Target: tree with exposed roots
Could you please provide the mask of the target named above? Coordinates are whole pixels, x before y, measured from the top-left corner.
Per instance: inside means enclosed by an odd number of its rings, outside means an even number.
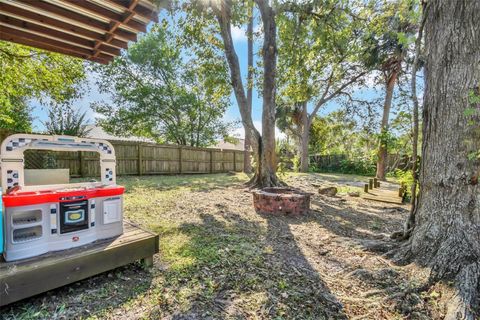
[[[263,65],[263,81],[261,91],[263,100],[262,117],[262,135],[254,126],[251,111],[242,81],[239,61],[235,49],[231,33],[232,1],[226,0],[224,1],[214,1],[211,5],[219,25],[226,58],[229,66],[231,81],[240,112],[244,127],[250,136],[256,164],[253,177],[248,185],[252,187],[266,187],[283,185],[276,175],[276,169],[277,165],[275,149],[275,124],[276,106],[275,102],[276,86],[276,67],[277,53],[276,38],[277,34],[275,14],[275,10],[267,0],[254,0],[260,13],[263,26],[263,47],[262,51]]]
[[[449,300],[446,319],[476,319],[475,312],[480,312],[480,188],[478,181],[480,170],[480,19],[480,1],[457,1],[429,0],[425,26],[425,44],[426,54],[425,77],[426,85],[424,98],[422,159],[419,179],[421,190],[415,215],[415,222],[407,242],[396,253],[396,257],[404,262],[414,262],[431,269],[430,280],[432,284],[438,281],[445,281],[451,283],[455,292]]]

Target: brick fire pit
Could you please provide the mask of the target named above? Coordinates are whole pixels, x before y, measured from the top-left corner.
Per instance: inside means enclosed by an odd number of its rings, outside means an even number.
[[[258,213],[265,214],[274,214],[297,215],[305,213],[308,213],[310,206],[310,194],[295,189],[280,187],[275,187],[271,188],[266,188],[259,190],[253,191],[253,201],[255,209]]]

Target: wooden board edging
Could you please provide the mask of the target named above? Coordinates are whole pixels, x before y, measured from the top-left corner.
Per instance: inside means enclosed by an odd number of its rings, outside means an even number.
[[[98,248],[92,247],[84,252],[62,256],[46,257],[43,262],[41,257],[37,259],[31,259],[19,263],[19,267],[0,270],[0,306],[4,306],[9,304],[41,293],[73,283],[110,270],[126,265],[139,260],[152,258],[154,254],[159,253],[159,235],[152,233],[130,223],[126,222],[133,230],[130,237],[125,233],[125,243],[121,242],[122,237],[118,238],[120,243],[118,245],[101,247],[105,242],[100,243]]]

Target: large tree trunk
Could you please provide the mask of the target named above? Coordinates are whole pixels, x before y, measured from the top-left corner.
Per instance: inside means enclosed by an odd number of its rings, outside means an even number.
[[[244,86],[242,81],[239,61],[235,50],[231,33],[231,1],[224,1],[219,4],[219,7],[213,7],[220,27],[222,40],[223,40],[225,54],[229,67],[231,80],[234,93],[239,109],[242,121],[245,131],[245,136],[249,138],[250,145],[252,149],[254,157],[258,165],[260,156],[261,144],[261,136],[257,129],[254,126],[251,114],[251,107],[245,94]]]
[[[276,86],[276,62],[277,55],[275,14],[273,9],[266,0],[255,0],[258,6],[262,18],[264,33],[264,38],[262,54],[263,54],[263,67],[264,67],[262,96],[263,96],[262,124],[262,133],[260,158],[260,162],[257,166],[255,176],[252,180],[252,185],[259,187],[273,186],[277,186],[282,184],[276,175],[277,163],[275,148],[275,134],[276,106],[275,102]]]
[[[388,131],[389,119],[395,85],[398,75],[398,71],[394,70],[389,74],[386,85],[386,94],[384,104],[382,120],[381,125],[381,132],[383,137]],[[387,146],[383,138],[381,138],[379,145],[376,176],[379,180],[386,181],[386,174],[387,152]]]
[[[251,136],[251,142],[256,163],[255,174],[248,185],[252,187],[259,187],[276,186],[282,184],[278,179],[276,175],[275,130],[275,97],[276,57],[277,53],[276,44],[276,29],[274,11],[267,3],[262,0],[255,0],[261,13],[264,30],[263,62],[264,67],[263,96],[262,129],[263,138],[254,126],[248,104],[241,76],[239,61],[235,50],[231,33],[231,1],[225,0],[219,3],[218,7],[213,6],[214,11],[220,27],[225,53],[229,67],[233,88],[245,130],[250,132]]]
[[[427,15],[425,30],[427,58],[425,72],[426,83],[423,116],[424,121],[423,132],[422,161],[420,171],[420,182],[421,190],[416,213],[416,224],[403,256],[431,268],[431,281],[446,280],[452,281],[457,293],[450,299],[447,311],[447,319],[475,319],[474,311],[479,311],[480,267],[480,190],[478,179],[480,171],[480,159],[470,156],[480,149],[480,105],[473,106],[469,100],[471,92],[479,93],[480,75],[480,1],[456,1],[432,0]],[[476,108],[476,116],[471,116],[466,110]]]
[[[248,61],[247,66],[248,67],[247,74],[247,101],[250,114],[252,109],[253,93],[253,1],[249,6],[249,20],[247,28],[247,57]],[[250,153],[251,145],[251,141],[252,137],[249,130],[245,130],[245,135],[244,148],[246,152],[244,152],[244,173],[251,173],[252,171],[251,157]]]
[[[308,172],[309,166],[309,154],[308,156],[309,145],[310,129],[311,125],[307,109],[307,103],[305,102],[301,104],[301,111],[300,118],[301,116],[300,134],[299,145],[300,165],[299,172]]]

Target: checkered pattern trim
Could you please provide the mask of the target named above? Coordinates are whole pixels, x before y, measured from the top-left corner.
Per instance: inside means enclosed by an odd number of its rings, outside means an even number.
[[[9,141],[6,146],[6,151],[12,151],[15,149],[20,148],[28,144],[33,141],[35,141],[38,139],[24,138],[17,138]]]
[[[109,181],[113,181],[113,173],[112,169],[108,168],[106,168],[105,171],[105,178]]]
[[[95,145],[98,150],[103,153],[110,154],[112,154],[112,151],[109,145],[106,144],[101,142],[89,142],[90,144]],[[82,143],[89,143],[86,141],[82,141]]]
[[[19,185],[19,174],[18,170],[7,170],[7,189],[12,188]]]

